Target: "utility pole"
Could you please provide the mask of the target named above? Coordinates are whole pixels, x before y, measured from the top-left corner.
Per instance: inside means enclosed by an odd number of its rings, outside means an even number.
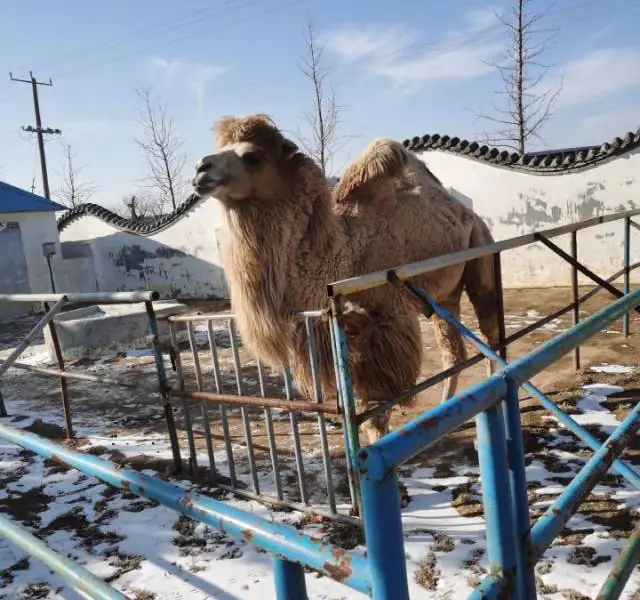
[[[40,82],[33,76],[32,72],[29,73],[30,79],[24,79],[14,78],[11,72],[9,74],[12,81],[31,84],[32,88],[34,107],[35,113],[36,127],[30,126],[23,126],[21,130],[37,134],[40,157],[42,176],[43,190],[45,198],[50,199],[50,195],[44,144],[44,134],[51,135],[55,134],[59,135],[62,133],[60,129],[42,128],[39,104],[38,91],[38,85],[48,86],[52,87],[52,81],[50,77],[49,82]]]

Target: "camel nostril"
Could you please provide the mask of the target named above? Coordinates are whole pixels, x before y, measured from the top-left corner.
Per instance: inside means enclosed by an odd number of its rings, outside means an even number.
[[[212,162],[211,161],[206,159],[202,159],[197,165],[196,167],[196,171],[197,173],[201,173],[205,172],[212,166]]]

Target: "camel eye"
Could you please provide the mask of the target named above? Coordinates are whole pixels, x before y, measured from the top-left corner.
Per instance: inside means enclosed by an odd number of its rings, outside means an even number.
[[[242,159],[247,166],[252,167],[257,167],[259,164],[261,159],[260,155],[256,152],[246,152],[242,157]]]

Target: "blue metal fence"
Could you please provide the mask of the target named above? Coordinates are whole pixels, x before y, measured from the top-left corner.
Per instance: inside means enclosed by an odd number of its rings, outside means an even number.
[[[364,555],[324,543],[287,526],[276,524],[226,504],[98,458],[65,447],[17,428],[0,424],[0,438],[45,457],[66,464],[107,483],[159,503],[273,554],[276,595],[277,600],[307,599],[304,566],[379,600],[408,600],[409,593],[396,468],[476,416],[476,421],[490,573],[469,598],[536,598],[533,567],[588,494],[616,460],[618,471],[638,487],[638,475],[617,458],[640,426],[640,403],[602,445],[589,443],[598,450],[534,526],[530,526],[518,392],[522,384],[640,304],[640,289],[627,295],[509,365],[492,355],[503,368],[492,376],[406,424],[352,456],[358,472],[367,551]],[[633,535],[599,597],[618,598],[640,554],[638,535]],[[39,557],[68,580],[76,575],[69,566],[56,563],[54,551],[38,546]],[[101,583],[83,576],[83,588],[92,598],[107,598]],[[424,291],[414,288],[417,295],[443,318],[453,318],[430,299]],[[342,393],[350,389],[348,365],[343,360],[339,364]],[[0,534],[9,538],[18,527],[0,518]],[[337,345],[344,348],[340,328],[334,327]],[[473,334],[458,324],[469,340],[474,341]]]

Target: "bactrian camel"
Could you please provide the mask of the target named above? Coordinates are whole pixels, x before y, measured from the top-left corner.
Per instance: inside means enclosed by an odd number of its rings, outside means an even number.
[[[313,395],[305,328],[296,312],[327,308],[326,284],[330,282],[491,243],[491,233],[479,216],[450,195],[424,163],[393,140],[374,140],[345,171],[332,193],[320,168],[280,131],[268,116],[257,114],[239,118],[223,117],[213,126],[219,150],[200,159],[193,182],[197,195],[214,197],[221,203],[226,223],[223,264],[229,285],[232,308],[245,343],[269,364],[288,364],[301,394]],[[349,364],[359,411],[368,409],[414,385],[420,375],[422,347],[417,309],[392,286],[387,285],[346,297],[343,324],[349,340]],[[465,290],[474,308],[482,334],[491,345],[499,339],[492,257],[484,257],[422,275],[413,280],[456,317],[460,314],[461,293]],[[435,334],[446,368],[466,359],[466,349],[458,331],[434,314]],[[320,321],[314,325],[323,394],[329,398],[336,392],[328,324]],[[388,431],[390,415],[388,411],[362,424],[370,443]],[[444,382],[443,401],[455,393],[458,379],[456,375]]]

